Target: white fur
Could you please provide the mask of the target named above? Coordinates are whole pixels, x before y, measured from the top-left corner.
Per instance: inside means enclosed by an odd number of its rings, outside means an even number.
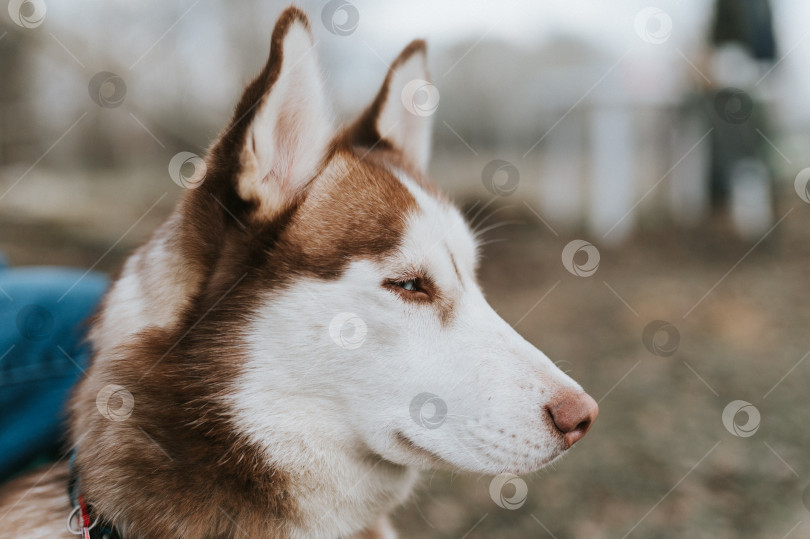
[[[410,217],[401,250],[382,260],[354,260],[338,281],[302,279],[282,291],[268,293],[244,333],[248,359],[227,401],[234,414],[235,427],[266,449],[269,461],[297,478],[295,485],[319,485],[314,489],[300,488],[295,494],[310,513],[305,520],[317,523],[313,528],[301,530],[301,536],[356,532],[358,523],[368,524],[406,498],[415,479],[415,470],[446,466],[482,473],[529,473],[559,456],[565,448],[545,409],[560,389],[580,387],[503,321],[488,305],[474,279],[475,242],[457,210],[430,197],[410,180],[402,179],[418,200],[419,210]],[[433,305],[408,303],[380,284],[414,266],[426,268],[444,295],[454,303],[452,319],[444,325]],[[425,391],[436,395],[448,404],[446,422],[431,430],[413,421],[409,408],[413,398]],[[334,317],[346,312],[358,315],[368,327],[365,339],[360,347],[340,347],[329,330]],[[424,451],[415,451],[396,440],[402,434]],[[460,273],[460,280],[451,262],[451,252]]]

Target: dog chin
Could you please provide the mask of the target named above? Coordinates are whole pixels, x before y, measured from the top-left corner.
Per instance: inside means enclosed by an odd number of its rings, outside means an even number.
[[[494,461],[486,463],[482,466],[478,468],[463,467],[462,469],[466,471],[491,475],[496,475],[504,473],[508,473],[516,475],[523,475],[532,473],[538,471],[562,457],[565,452],[563,449],[549,456],[545,456],[534,459],[528,459],[524,461],[512,462],[507,463]]]
[[[552,455],[544,457],[532,463],[528,463],[524,465],[520,465],[512,469],[503,470],[501,473],[505,472],[512,473],[516,475],[522,475],[538,471],[552,463],[561,459],[566,453],[566,449],[554,450],[556,451]]]

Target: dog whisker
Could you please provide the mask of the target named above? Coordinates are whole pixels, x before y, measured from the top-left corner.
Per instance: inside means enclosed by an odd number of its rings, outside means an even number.
[[[475,234],[477,230],[484,226],[486,222],[502,211],[506,211],[511,209],[515,207],[514,205],[504,205],[506,206],[501,206],[495,209],[482,217],[480,221],[473,226],[473,233]]]
[[[474,233],[475,237],[478,238],[482,236],[488,232],[504,226],[517,225],[522,224],[526,224],[522,221],[502,221],[483,228],[475,230]]]

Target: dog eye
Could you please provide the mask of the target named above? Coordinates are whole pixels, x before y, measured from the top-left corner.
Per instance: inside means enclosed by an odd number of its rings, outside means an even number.
[[[422,300],[430,298],[429,288],[425,282],[419,278],[410,278],[412,279],[402,280],[392,279],[385,282],[384,286],[392,291],[400,293],[405,298],[411,300]]]
[[[418,287],[416,279],[412,279],[401,283],[397,283],[397,287],[398,286],[408,291],[416,291]]]

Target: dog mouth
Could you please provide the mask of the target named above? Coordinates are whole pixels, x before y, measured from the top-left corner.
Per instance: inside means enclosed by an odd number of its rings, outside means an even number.
[[[401,431],[397,431],[394,436],[397,443],[401,446],[405,447],[410,453],[419,455],[421,457],[427,459],[436,465],[447,466],[451,466],[453,465],[435,453],[424,448],[418,445],[409,438]]]
[[[430,463],[431,467],[457,470],[464,467],[449,461],[436,453],[425,448],[419,445],[409,438],[402,431],[397,431],[394,435],[397,444],[405,449],[409,453],[420,457]],[[504,472],[513,473],[517,475],[534,472],[541,469],[558,460],[568,453],[561,438],[560,439],[560,447],[555,449],[548,455],[538,461],[534,461],[513,465],[496,465],[486,473],[496,474]]]

